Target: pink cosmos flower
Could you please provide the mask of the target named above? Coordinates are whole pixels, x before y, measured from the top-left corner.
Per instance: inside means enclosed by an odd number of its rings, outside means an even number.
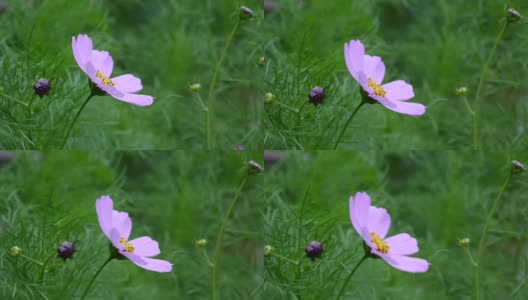
[[[350,211],[350,218],[354,228],[360,235],[364,241],[371,249],[371,253],[380,257],[394,267],[402,271],[416,273],[428,271],[429,263],[423,259],[407,256],[419,252],[416,239],[406,233],[402,233],[386,238],[391,222],[391,218],[385,209],[371,206],[371,200],[368,194],[364,192],[358,192],[354,197],[350,197],[349,205]]]
[[[103,51],[93,50],[92,45],[92,40],[86,35],[81,34],[76,38],[72,36],[72,45],[74,57],[79,66],[89,77],[92,82],[102,91],[119,100],[134,104],[140,106],[147,106],[153,104],[153,96],[134,94],[142,89],[141,80],[130,74],[121,75],[116,77],[110,78],[113,68],[113,60],[107,51]]]
[[[361,86],[363,90],[367,93],[369,97],[377,101],[387,108],[396,112],[411,115],[424,115],[426,108],[424,105],[418,103],[404,102],[414,97],[413,87],[409,84],[402,80],[393,81],[382,85],[385,73],[385,66],[380,57],[367,55],[366,56],[363,44],[358,40],[353,40],[348,44],[344,44],[344,51],[346,64],[350,73],[353,77]]]
[[[168,261],[149,258],[160,254],[159,246],[157,242],[146,236],[130,240],[129,239],[132,227],[132,223],[127,213],[113,210],[113,200],[108,196],[102,196],[96,202],[96,208],[99,224],[103,232],[110,240],[119,253],[127,258],[135,264],[145,269],[157,272],[170,272],[172,269],[172,264]]]

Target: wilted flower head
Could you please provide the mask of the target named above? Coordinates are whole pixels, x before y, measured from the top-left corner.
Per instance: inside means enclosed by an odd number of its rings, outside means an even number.
[[[240,9],[240,15],[241,19],[248,19],[253,17],[254,15],[253,11],[249,8],[245,6],[241,6]]]
[[[196,246],[198,246],[200,248],[205,248],[207,244],[207,240],[205,239],[200,239],[195,241]]]
[[[516,22],[520,20],[522,16],[521,15],[519,12],[512,8],[509,8],[507,11],[507,18],[509,22]]]
[[[362,238],[365,244],[370,250],[370,255],[374,255],[380,257],[394,267],[402,271],[415,273],[428,271],[429,263],[423,259],[408,256],[418,252],[418,247],[416,239],[406,233],[402,233],[386,238],[388,232],[391,224],[391,218],[385,209],[371,206],[371,200],[368,194],[363,192],[358,192],[354,197],[350,197],[349,203],[350,213],[350,218],[354,228]]]
[[[263,170],[262,166],[256,162],[252,160],[251,159],[248,163],[248,170],[249,174],[256,174],[262,172]]]
[[[512,174],[518,174],[523,172],[524,170],[525,172],[525,168],[523,164],[516,160],[513,160],[511,163],[511,170]]]
[[[172,265],[169,261],[154,259],[150,258],[160,254],[158,243],[147,236],[141,237],[131,240],[129,238],[132,227],[132,223],[130,218],[127,213],[113,210],[113,200],[108,196],[103,196],[96,201],[96,208],[99,224],[102,230],[117,250],[119,254],[127,258],[135,264],[145,269],[158,272],[170,272],[172,269]]]
[[[349,43],[344,45],[344,52],[346,64],[351,75],[360,85],[363,91],[362,96],[369,98],[363,101],[371,103],[377,101],[387,108],[399,113],[417,116],[425,113],[426,107],[420,103],[405,102],[414,97],[413,87],[401,79],[381,85],[385,75],[385,66],[380,57],[367,55],[366,56],[363,44],[358,40],[353,40]]]
[[[325,90],[322,87],[316,86],[309,92],[308,96],[309,102],[315,105],[316,106],[323,103],[324,100],[326,96]]]
[[[42,78],[38,80],[37,80],[34,85],[34,90],[37,95],[41,98],[45,95],[48,95],[50,90],[52,89],[51,83],[48,79]]]
[[[456,92],[457,95],[462,96],[466,96],[468,91],[467,87],[464,86],[462,87],[457,88],[455,92]]]
[[[58,256],[64,260],[65,260],[72,257],[75,251],[75,246],[72,242],[66,241],[65,241],[58,247],[57,252],[58,252]]]
[[[9,255],[11,256],[15,256],[13,257],[20,255],[22,251],[20,247],[18,246],[14,246],[9,249]]]
[[[316,258],[320,257],[320,256],[323,252],[323,246],[320,242],[316,241],[312,241],[306,246],[305,250],[307,257],[311,258],[313,260]]]
[[[150,96],[138,94],[134,94],[142,89],[141,80],[130,74],[121,75],[116,77],[110,78],[113,68],[113,60],[107,51],[103,51],[93,50],[92,41],[87,35],[80,34],[76,38],[72,36],[72,45],[74,57],[77,63],[83,72],[87,74],[93,84],[92,93],[99,95],[109,95],[119,100],[141,106],[152,105],[154,97]]]
[[[192,92],[196,93],[200,91],[201,89],[201,84],[199,83],[193,83],[195,84],[191,84],[190,87],[189,87]]]

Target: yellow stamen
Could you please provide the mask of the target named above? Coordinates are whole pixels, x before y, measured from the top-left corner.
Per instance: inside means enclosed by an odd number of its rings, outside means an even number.
[[[115,84],[110,78],[106,77],[103,73],[98,70],[97,69],[96,76],[96,77],[101,79],[102,83],[111,87],[114,87],[115,85]]]
[[[375,244],[377,248],[378,251],[382,253],[388,253],[389,249],[389,247],[387,243],[380,237],[374,232],[371,232],[371,238],[372,238],[371,242]]]
[[[373,88],[375,94],[379,96],[384,97],[386,94],[386,92],[381,85],[379,85],[370,78],[368,78],[368,85],[372,88]]]
[[[135,249],[135,247],[130,244],[127,240],[122,237],[120,240],[120,244],[124,245],[125,247],[125,251],[131,253],[133,253]]]

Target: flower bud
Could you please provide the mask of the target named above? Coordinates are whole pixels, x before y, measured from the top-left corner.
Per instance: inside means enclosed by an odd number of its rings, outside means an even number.
[[[316,106],[322,103],[326,96],[326,94],[323,88],[318,86],[316,86],[309,92],[308,96],[309,102],[315,105]]]
[[[254,14],[252,10],[245,6],[241,6],[240,9],[240,18],[243,20],[252,18],[254,15]]]
[[[305,247],[306,256],[312,259],[313,261],[315,258],[319,258],[320,256],[323,252],[323,246],[320,242],[316,241],[312,241]]]
[[[264,248],[264,256],[266,257],[270,255],[273,249],[274,248],[270,245],[265,245]]]
[[[196,240],[195,243],[197,247],[201,248],[205,248],[207,244],[207,240],[205,239],[198,239],[200,240]]]
[[[248,162],[248,171],[250,175],[253,175],[262,172],[263,170],[262,166],[256,162],[252,160]]]
[[[521,18],[522,17],[520,13],[514,9],[513,8],[509,8],[507,11],[507,18],[508,22],[512,23],[515,22],[519,21]]]
[[[458,244],[462,247],[466,248],[469,247],[470,242],[471,242],[469,238],[465,237],[467,238],[463,238],[458,240]]]
[[[274,99],[274,95],[273,94],[268,92],[268,93],[265,94],[264,99],[264,103],[266,104],[270,104],[272,103]]]
[[[240,145],[239,145],[235,147],[234,146],[233,150],[242,151],[246,149],[242,146]]]
[[[468,91],[467,87],[463,86],[464,87],[460,87],[456,89],[456,94],[460,96],[466,96]]]
[[[68,258],[72,258],[73,255],[75,251],[75,247],[73,243],[68,241],[65,241],[59,246],[57,250],[58,254],[58,257],[62,258],[63,260],[67,260]]]
[[[201,88],[201,84],[199,83],[193,83],[195,84],[191,84],[189,87],[191,91],[191,92],[196,93],[200,92]]]
[[[265,58],[264,56],[260,56],[258,61],[259,65],[264,65],[265,63]]]
[[[513,174],[517,174],[521,173],[526,170],[525,169],[524,165],[519,162],[520,161],[514,160],[511,163],[511,173]]]
[[[50,82],[48,79],[42,78],[41,78],[33,85],[35,93],[41,97],[41,99],[44,95],[48,95],[48,94],[52,87]]]
[[[21,250],[22,251],[20,247],[18,246],[14,246],[9,249],[9,255],[15,257],[21,254]]]

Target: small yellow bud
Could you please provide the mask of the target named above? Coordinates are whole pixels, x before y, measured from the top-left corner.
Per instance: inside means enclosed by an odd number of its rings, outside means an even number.
[[[274,99],[274,95],[273,94],[268,92],[268,93],[265,94],[264,99],[264,103],[266,104],[270,104],[272,103]]]
[[[264,256],[266,257],[270,255],[273,249],[274,248],[270,245],[265,245],[264,248]]]
[[[200,239],[195,241],[196,246],[197,246],[201,248],[205,248],[207,244],[207,240],[205,239]]]
[[[468,90],[467,87],[463,86],[464,87],[460,87],[456,89],[456,94],[460,96],[464,96],[467,95]]]
[[[189,87],[192,92],[197,93],[201,90],[201,84],[199,83],[195,83],[191,85],[189,86],[191,87]]]
[[[22,250],[21,249],[21,248],[17,246],[12,246],[14,247],[11,247],[9,251],[9,255],[14,256],[14,257],[20,255]]]

